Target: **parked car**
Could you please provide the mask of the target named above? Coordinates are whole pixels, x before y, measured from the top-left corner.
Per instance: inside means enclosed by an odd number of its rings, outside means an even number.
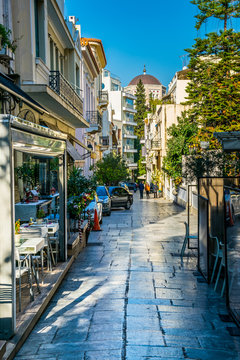
[[[111,204],[112,208],[115,207],[124,207],[129,210],[130,209],[133,202],[133,194],[124,188],[120,186],[110,186],[108,190],[111,197]]]
[[[119,181],[119,186],[124,188],[129,191],[129,189],[126,182],[122,181],[120,183]]]
[[[102,216],[103,218],[102,211],[102,203],[100,202],[99,201],[97,194],[96,194],[93,199],[86,208],[85,211],[90,210],[91,219],[94,221],[95,208],[97,211],[98,218],[100,225],[102,222]]]
[[[102,203],[102,213],[107,215],[110,216],[111,212],[111,200],[110,195],[106,186],[97,186],[96,192],[100,203]]]
[[[133,190],[135,193],[137,190],[137,184],[135,182],[131,181],[121,181],[120,183],[119,181],[119,186],[125,187],[124,188],[127,190]]]
[[[126,181],[126,185],[127,185],[129,190],[133,190],[135,193],[137,190],[137,184],[135,182],[131,181],[127,182]]]

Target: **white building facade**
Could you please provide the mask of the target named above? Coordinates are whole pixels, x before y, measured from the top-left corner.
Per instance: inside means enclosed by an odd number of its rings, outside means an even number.
[[[146,168],[146,178],[148,182],[152,182],[153,174],[159,173],[159,185],[162,187],[166,194],[170,193],[171,183],[163,173],[162,171],[164,155],[166,157],[167,143],[168,138],[167,129],[178,122],[178,117],[180,117],[183,111],[187,110],[188,106],[184,105],[183,102],[186,101],[186,87],[189,81],[187,78],[188,69],[185,69],[176,73],[168,86],[168,94],[162,99],[163,103],[162,105],[157,105],[155,113],[148,114],[148,117],[145,122],[145,136],[143,141],[145,154]]]
[[[134,102],[137,98],[132,94],[127,92],[122,88],[120,79],[109,71],[104,69],[102,76],[103,89],[108,92],[109,96],[109,108],[111,112],[112,116],[112,121],[114,125],[114,129],[118,143],[117,148],[117,153],[122,155],[127,163],[130,173],[137,169],[137,164],[134,158],[134,154],[137,153],[137,149],[135,149],[135,140],[137,137],[134,133],[134,129],[137,124],[134,120],[134,114],[138,111],[136,111],[134,106]]]

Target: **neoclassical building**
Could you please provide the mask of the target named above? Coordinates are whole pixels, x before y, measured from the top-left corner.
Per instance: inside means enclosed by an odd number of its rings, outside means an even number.
[[[150,94],[151,92],[154,99],[161,99],[166,93],[166,87],[162,85],[160,81],[155,77],[146,73],[146,68],[144,64],[143,74],[141,74],[133,78],[128,85],[128,86],[125,87],[125,91],[134,95],[135,95],[137,85],[141,79],[145,89],[146,99],[146,103],[148,103]]]

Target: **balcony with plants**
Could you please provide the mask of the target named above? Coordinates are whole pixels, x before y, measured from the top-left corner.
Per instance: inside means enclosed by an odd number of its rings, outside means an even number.
[[[14,58],[14,53],[16,49],[16,42],[11,40],[12,34],[11,30],[6,28],[1,24],[0,25],[0,62],[5,61],[13,60]]]

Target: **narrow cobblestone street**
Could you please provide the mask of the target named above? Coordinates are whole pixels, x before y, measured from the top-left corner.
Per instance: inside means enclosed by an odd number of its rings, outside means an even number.
[[[202,279],[196,272],[197,257],[185,257],[183,265],[178,254],[181,248],[185,229],[186,213],[183,209],[162,199],[139,200],[138,192],[134,197],[134,203],[131,211],[123,210],[113,211],[111,217],[103,217],[102,232],[92,232],[86,249],[80,254],[45,312],[15,359],[29,360],[33,359],[64,360],[70,359],[101,360],[185,359],[218,360],[240,359],[240,338],[231,336],[226,327],[236,327],[233,323],[222,322],[218,313],[227,314],[224,301]]]

